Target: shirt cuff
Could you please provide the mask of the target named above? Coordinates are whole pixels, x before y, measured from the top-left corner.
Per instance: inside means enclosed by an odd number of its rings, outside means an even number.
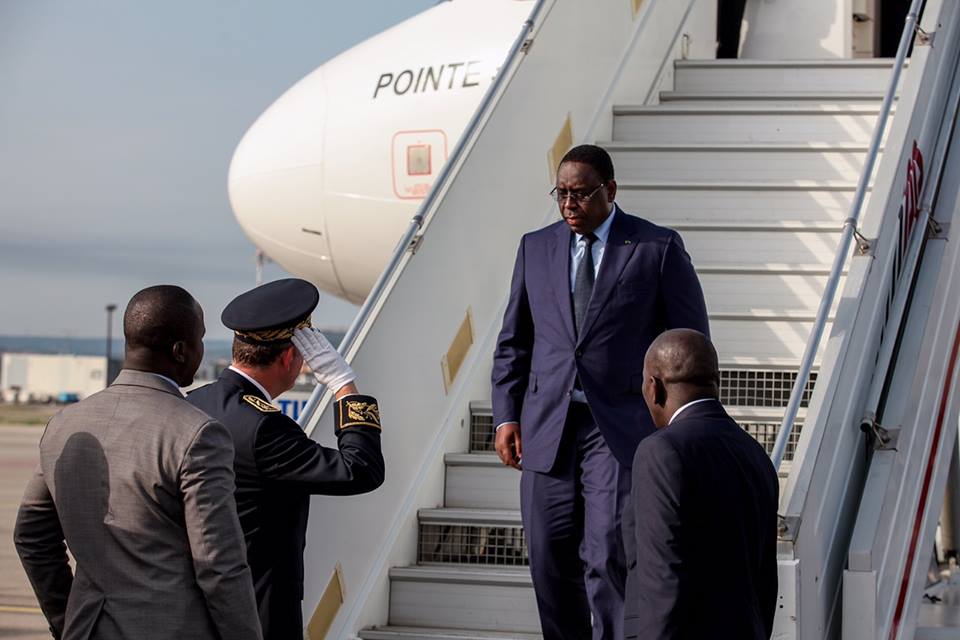
[[[509,424],[518,425],[519,427],[519,423],[515,421],[505,421],[507,422],[503,422],[496,426],[495,430],[495,434],[502,427]]]

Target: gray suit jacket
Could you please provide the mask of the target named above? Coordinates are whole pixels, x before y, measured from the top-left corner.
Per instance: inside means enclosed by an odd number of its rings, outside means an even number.
[[[251,578],[234,500],[233,445],[227,429],[187,402],[170,384],[149,373],[123,370],[111,387],[63,410],[49,421],[40,445],[40,467],[28,485],[18,515],[14,536],[18,553],[55,637],[71,640],[136,638],[185,640],[261,638]],[[72,576],[66,553],[67,546],[77,563]]]

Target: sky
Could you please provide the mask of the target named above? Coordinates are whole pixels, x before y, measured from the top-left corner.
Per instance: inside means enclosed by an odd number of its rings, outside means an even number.
[[[106,334],[106,304],[118,304],[120,313],[131,295],[145,286],[162,283],[181,284],[197,298],[205,310],[209,337],[228,337],[218,318],[231,298],[254,285],[254,247],[235,222],[228,201],[226,183],[230,157],[247,128],[283,92],[325,61],[376,33],[432,6],[437,0],[220,0],[145,2],[113,0],[0,0],[0,309],[0,335],[94,337]],[[315,326],[346,327],[357,308],[325,294],[314,316]],[[274,264],[264,271],[267,281],[287,275]]]

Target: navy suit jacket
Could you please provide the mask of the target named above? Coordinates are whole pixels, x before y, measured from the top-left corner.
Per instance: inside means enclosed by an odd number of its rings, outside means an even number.
[[[628,571],[625,598],[624,637],[651,640],[714,638],[745,640],[767,639],[771,636],[777,597],[777,512],[779,487],[777,475],[763,448],[728,416],[719,402],[713,400],[688,407],[668,426],[643,441],[637,449],[632,470],[632,494],[623,516],[623,537]]]
[[[547,472],[554,465],[577,373],[594,418],[609,447],[623,467],[629,467],[639,441],[655,429],[641,395],[643,362],[647,348],[656,336],[670,328],[692,328],[710,335],[702,288],[678,233],[616,209],[580,335],[575,331],[570,287],[571,231],[563,220],[523,236],[518,250],[509,299],[495,353],[492,375],[492,397],[495,426],[507,421],[521,424],[523,467],[532,471]]]

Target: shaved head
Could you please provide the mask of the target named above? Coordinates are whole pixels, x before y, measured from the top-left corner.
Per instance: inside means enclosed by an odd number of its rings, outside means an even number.
[[[717,386],[719,382],[719,367],[717,353],[711,342],[704,334],[692,329],[674,329],[665,332],[655,339],[647,351],[645,358],[645,366],[651,374],[661,379],[666,384],[682,384],[696,386]]]
[[[659,335],[649,347],[644,360],[644,398],[657,427],[666,426],[676,409],[690,402],[703,398],[719,398],[719,366],[717,352],[707,336],[693,329],[672,329]]]
[[[196,300],[183,288],[172,285],[157,285],[141,290],[131,298],[124,313],[123,324],[124,335],[128,348],[162,351],[177,341],[188,339],[194,331],[200,315],[200,307]]]
[[[203,356],[203,345],[202,340],[205,330],[202,310],[198,302],[183,288],[172,285],[157,285],[141,290],[131,298],[124,313],[123,327],[126,344],[124,368],[161,374],[171,378],[181,386],[186,386],[191,383]]]

